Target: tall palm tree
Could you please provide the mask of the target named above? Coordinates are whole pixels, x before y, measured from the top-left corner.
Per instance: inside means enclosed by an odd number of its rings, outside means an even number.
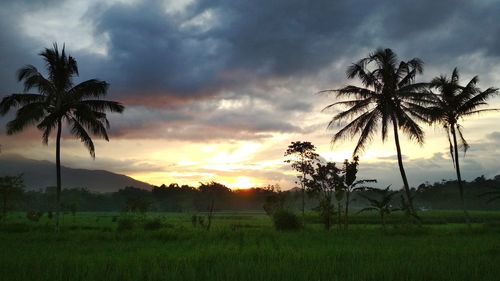
[[[437,94],[432,93],[428,96],[427,107],[429,122],[442,125],[446,132],[449,143],[449,150],[456,172],[461,202],[464,213],[464,217],[467,224],[470,225],[470,219],[465,205],[463,185],[460,169],[459,156],[459,147],[463,150],[465,154],[469,146],[462,133],[462,126],[459,124],[459,120],[469,116],[491,111],[496,111],[500,109],[478,109],[482,106],[487,105],[486,100],[499,93],[497,88],[491,88],[481,91],[477,86],[478,80],[478,76],[473,77],[464,87],[459,84],[459,73],[455,67],[450,78],[443,75],[434,78],[429,84],[430,88],[438,91]]]
[[[421,93],[425,87],[424,83],[413,84],[416,75],[423,72],[423,62],[417,58],[399,62],[396,54],[390,49],[380,49],[351,65],[346,72],[348,79],[358,77],[364,87],[349,85],[337,90],[326,90],[321,92],[334,92],[338,98],[349,98],[329,105],[324,110],[337,106],[347,107],[348,109],[335,115],[328,125],[328,129],[336,129],[335,125],[344,121],[348,121],[347,125],[334,134],[331,143],[335,143],[342,139],[353,138],[359,134],[359,138],[353,153],[355,155],[364,150],[366,146],[376,132],[380,123],[382,140],[386,141],[390,125],[392,124],[399,168],[403,182],[407,199],[413,213],[415,213],[410,190],[402,159],[401,147],[399,137],[400,130],[410,138],[420,144],[424,143],[424,133],[421,128],[412,118],[425,120],[419,111],[424,108],[420,105],[423,98]]]
[[[54,43],[52,50],[47,48],[39,54],[45,61],[49,77],[45,78],[33,65],[28,65],[20,69],[17,73],[18,81],[24,82],[24,92],[4,97],[0,103],[0,115],[5,115],[13,108],[18,108],[15,118],[7,124],[7,134],[11,135],[20,132],[33,124],[42,132],[42,140],[44,144],[48,144],[49,137],[55,128],[56,132],[56,166],[57,184],[56,207],[56,230],[59,230],[59,220],[61,185],[60,149],[63,121],[70,127],[70,133],[82,141],[90,153],[91,157],[95,159],[95,147],[90,135],[91,134],[109,141],[107,133],[109,123],[105,111],[122,113],[125,108],[118,102],[103,100],[102,97],[106,95],[109,85],[106,81],[93,79],[74,85],[73,78],[78,75],[77,62],[72,56],[66,55],[64,45],[60,52],[58,46]],[[27,93],[32,89],[36,89],[39,93]]]

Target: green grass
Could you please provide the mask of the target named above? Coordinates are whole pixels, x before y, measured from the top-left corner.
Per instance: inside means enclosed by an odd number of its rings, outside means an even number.
[[[74,217],[65,215],[64,226],[59,234],[54,233],[52,222],[45,217],[37,223],[27,221],[22,214],[13,214],[4,222],[0,224],[0,280],[223,280],[450,280],[498,280],[500,273],[500,212],[472,212],[476,222],[471,230],[461,223],[461,212],[422,212],[423,221],[428,223],[419,228],[402,224],[402,218],[393,217],[394,224],[384,231],[378,225],[376,214],[353,215],[350,230],[338,230],[324,231],[319,224],[312,223],[314,215],[308,214],[306,227],[300,231],[283,233],[273,230],[271,220],[264,215],[252,213],[218,213],[214,220],[213,229],[207,231],[191,226],[191,217],[186,214],[148,214],[146,218],[136,217],[137,222],[133,230],[119,232],[113,218],[121,215],[112,213],[83,213]],[[159,217],[163,226],[157,230],[144,230],[144,221]]]

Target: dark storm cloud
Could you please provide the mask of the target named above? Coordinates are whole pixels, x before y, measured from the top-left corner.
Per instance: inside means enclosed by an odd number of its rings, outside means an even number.
[[[500,1],[430,0],[420,1],[320,0],[314,1],[292,0],[263,0],[245,1],[223,0],[198,0],[190,4],[181,12],[166,14],[162,1],[143,1],[135,4],[115,3],[96,4],[88,8],[82,18],[93,27],[94,36],[107,38],[107,55],[103,56],[80,50],[72,53],[78,60],[83,79],[98,77],[111,83],[111,97],[132,104],[145,106],[132,122],[118,124],[118,131],[135,130],[169,121],[179,125],[194,121],[196,129],[202,126],[226,128],[224,135],[243,128],[244,132],[301,131],[290,122],[281,121],[292,112],[308,114],[314,108],[311,99],[305,98],[308,86],[303,86],[304,77],[313,77],[333,63],[341,61],[343,66],[334,70],[328,80],[317,82],[322,84],[346,83],[344,71],[348,64],[378,47],[391,47],[405,59],[418,56],[426,62],[426,71],[438,65],[451,70],[460,56],[481,53],[480,60],[500,61],[500,27],[498,20]],[[23,35],[15,24],[18,17],[49,5],[44,1],[8,1],[1,10],[0,50],[2,54],[0,65],[0,89],[4,92],[11,88],[20,89],[13,78],[15,70],[27,63],[40,64],[41,60],[36,55],[44,46]],[[271,105],[272,109],[244,109],[244,112],[226,111],[210,114],[207,110],[188,113],[173,108],[188,107],[193,103],[206,103],[224,96],[231,91],[233,99],[258,98]],[[287,91],[280,91],[267,84],[281,79],[288,80]],[[165,108],[171,111],[169,115],[152,116],[147,108]]]
[[[94,17],[98,33],[107,33],[110,39],[110,71],[117,73],[118,89],[123,90],[137,89],[143,91],[154,90],[163,95],[210,95],[214,93],[208,89],[216,89],[253,82],[257,79],[306,75],[312,75],[340,57],[357,55],[360,50],[393,45],[400,46],[405,54],[420,56],[424,59],[445,58],[481,51],[494,56],[498,56],[500,40],[497,19],[500,9],[498,2],[456,1],[387,1],[383,2],[363,1],[344,1],[258,0],[254,1],[200,0],[188,6],[184,13],[176,15],[167,15],[159,1],[154,1],[136,5],[116,4]],[[208,13],[209,18],[202,21]],[[191,24],[198,20],[198,25]]]

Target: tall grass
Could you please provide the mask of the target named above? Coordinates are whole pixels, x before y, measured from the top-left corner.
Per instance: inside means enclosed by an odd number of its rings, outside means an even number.
[[[275,231],[269,218],[263,216],[226,214],[214,219],[214,228],[209,231],[192,227],[189,215],[147,215],[157,218],[170,227],[162,227],[156,230],[148,230],[138,227],[131,231],[121,232],[116,230],[118,223],[112,221],[112,214],[84,214],[78,216],[75,221],[67,222],[61,233],[57,234],[42,221],[36,224],[13,217],[0,227],[0,280],[244,280],[440,280],[498,280],[500,273],[500,228],[487,213],[488,224],[477,224],[469,231],[464,225],[447,223],[427,225],[421,228],[410,228],[402,224],[384,231],[376,224],[357,224],[347,231],[324,231],[320,225],[310,225],[301,231],[286,233]],[[28,228],[11,231],[12,225],[27,225]],[[496,212],[496,219],[500,222],[500,214]],[[98,222],[94,221],[97,216],[101,216]]]

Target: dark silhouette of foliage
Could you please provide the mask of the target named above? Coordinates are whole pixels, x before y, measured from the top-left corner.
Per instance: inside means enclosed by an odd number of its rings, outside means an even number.
[[[405,190],[412,212],[415,212],[411,198],[411,193],[403,163],[399,134],[400,130],[410,138],[420,144],[424,143],[424,132],[413,119],[425,120],[418,110],[424,95],[420,94],[426,85],[422,83],[414,84],[415,76],[423,72],[423,62],[417,58],[406,61],[399,61],[395,53],[390,49],[380,49],[351,65],[346,72],[348,79],[359,77],[364,87],[350,85],[337,90],[326,90],[319,93],[336,93],[337,98],[347,98],[347,100],[336,102],[327,106],[324,110],[339,106],[349,108],[334,116],[328,125],[328,129],[336,129],[337,123],[348,122],[344,127],[333,135],[332,144],[346,138],[353,138],[357,135],[360,135],[352,155],[357,155],[365,149],[367,144],[371,141],[380,123],[382,142],[387,139],[389,127],[392,123],[395,144],[397,153],[398,163]]]
[[[56,205],[56,230],[59,230],[60,195],[62,186],[61,181],[60,147],[63,122],[66,122],[70,129],[70,133],[77,138],[86,146],[92,158],[95,158],[95,147],[90,135],[91,134],[109,141],[107,130],[109,126],[106,111],[122,113],[124,108],[120,103],[101,99],[106,95],[109,85],[104,81],[93,79],[74,85],[73,78],[79,75],[77,63],[73,57],[66,54],[64,46],[60,52],[56,43],[51,50],[47,48],[40,54],[46,63],[48,78],[44,77],[33,65],[28,65],[20,69],[17,73],[18,80],[24,82],[24,93],[14,94],[4,97],[0,103],[0,115],[4,115],[14,108],[18,108],[14,119],[7,123],[7,134],[11,135],[22,131],[29,126],[35,125],[42,132],[42,142],[47,145],[50,135],[56,129],[56,170],[57,182]],[[38,93],[26,93],[32,89],[36,89]]]
[[[216,201],[226,201],[229,197],[231,193],[231,190],[222,184],[213,181],[208,183],[201,183],[198,189],[203,197],[206,205],[207,218],[206,225],[203,221],[203,225],[205,226],[206,230],[210,230],[212,223],[214,212],[216,209]]]
[[[136,223],[134,219],[129,217],[123,217],[118,220],[118,224],[117,229],[118,232],[124,232],[133,230],[135,227]]]
[[[438,93],[429,92],[426,104],[426,108],[423,112],[427,117],[430,122],[441,125],[445,129],[449,144],[449,151],[456,173],[460,197],[466,223],[470,226],[470,218],[465,204],[463,182],[461,176],[459,157],[458,149],[461,149],[464,153],[464,157],[470,145],[465,140],[459,120],[463,119],[472,115],[476,115],[490,111],[496,111],[500,109],[479,109],[483,106],[487,105],[486,100],[500,93],[497,88],[488,88],[482,92],[477,86],[478,76],[473,77],[464,87],[459,84],[459,74],[456,67],[452,73],[451,77],[442,75],[433,79],[429,84],[430,88],[438,91]]]
[[[315,154],[316,147],[310,142],[305,142],[297,141],[291,143],[288,147],[284,155],[286,157],[292,157],[292,159],[286,159],[285,162],[287,163],[291,163],[292,168],[296,170],[299,174],[297,177],[300,184],[302,195],[302,213],[303,219],[305,214],[305,193],[307,180],[307,176],[313,173],[314,169],[313,165],[317,160],[319,156],[316,152]]]
[[[156,219],[147,220],[144,224],[144,230],[152,231],[160,229],[164,226],[159,218],[154,218]]]
[[[23,190],[24,186],[22,174],[17,176],[8,176],[0,177],[0,194],[2,205],[2,219],[6,218],[8,210],[12,200],[18,198],[23,194]]]
[[[319,195],[319,206],[316,208],[319,210],[325,229],[329,230],[333,223],[333,217],[335,208],[332,201],[335,196],[340,210],[340,201],[343,195],[342,183],[342,179],[340,175],[341,171],[333,162],[328,162],[325,164],[317,163],[315,168],[311,175],[311,180],[307,180],[306,187],[312,192]]]
[[[347,230],[349,223],[349,207],[352,200],[351,197],[351,193],[356,190],[363,190],[369,188],[363,184],[371,183],[375,183],[378,181],[375,179],[367,179],[357,180],[357,176],[359,161],[359,157],[355,156],[352,161],[345,159],[343,166],[343,188],[345,196],[344,226]]]
[[[280,210],[276,212],[275,212],[272,217],[275,228],[280,231],[288,231],[299,230],[301,227],[301,223],[298,217],[293,213],[287,210]]]
[[[369,201],[370,206],[362,209],[358,213],[369,211],[378,211],[381,221],[382,226],[385,230],[386,225],[385,216],[389,214],[394,211],[400,210],[391,206],[392,197],[399,193],[396,191],[391,191],[389,185],[384,189],[368,188],[366,189],[373,192],[375,196],[371,197],[361,193],[361,196]]]
[[[263,208],[265,211],[267,215],[271,216],[278,211],[282,210],[285,208],[285,204],[287,199],[287,193],[282,191],[279,185],[269,185],[265,188],[268,192],[269,190],[269,194],[265,199],[265,203],[263,204]]]
[[[39,211],[35,211],[31,210],[26,213],[26,218],[31,221],[36,222],[38,222],[43,215],[43,212]]]

